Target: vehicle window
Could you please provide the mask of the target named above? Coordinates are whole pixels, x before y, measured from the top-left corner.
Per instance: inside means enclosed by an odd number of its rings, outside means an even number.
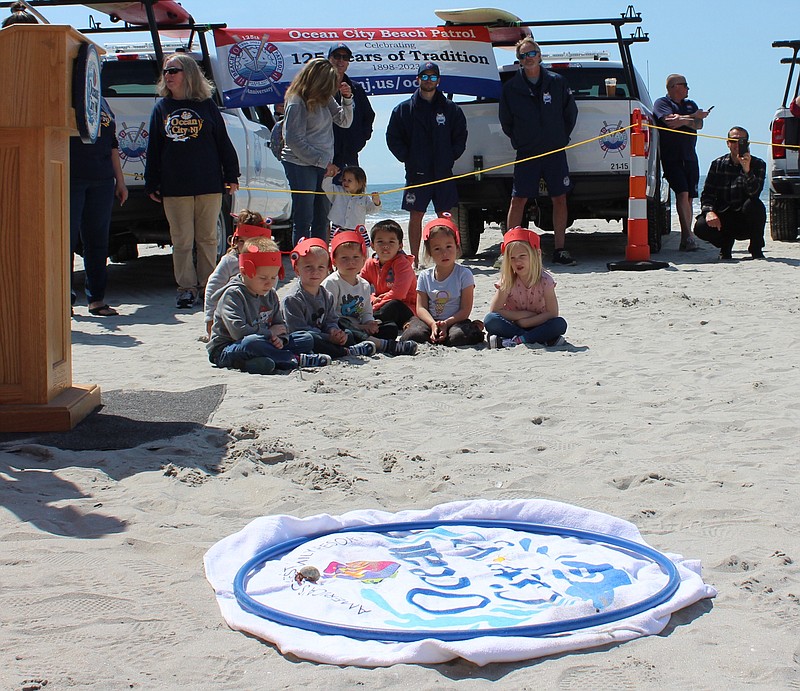
[[[616,67],[604,68],[575,66],[564,66],[548,67],[548,69],[563,76],[567,81],[577,101],[578,100],[601,98],[606,98],[605,78],[616,78],[616,98],[629,98],[630,91],[623,69]],[[473,103],[493,103],[498,101],[489,98],[452,95],[447,96],[461,105]],[[503,84],[514,76],[518,72],[515,70],[501,72],[500,77]]]
[[[159,76],[156,60],[139,60],[119,61],[113,60],[103,62],[101,73],[102,94],[106,97],[156,97],[156,86]]]

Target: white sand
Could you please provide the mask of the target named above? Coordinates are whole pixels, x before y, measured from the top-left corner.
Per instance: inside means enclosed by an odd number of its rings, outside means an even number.
[[[800,387],[800,245],[768,242],[766,262],[717,263],[714,249],[679,254],[674,231],[658,258],[672,262],[667,270],[636,273],[608,272],[604,263],[624,256],[624,239],[612,224],[582,222],[567,240],[580,265],[554,269],[570,346],[556,350],[460,350],[425,346],[417,357],[386,358],[269,378],[213,369],[198,338],[202,330],[202,312],[176,312],[167,256],[113,268],[108,298],[127,316],[119,320],[89,318],[83,305],[74,321],[74,381],[114,389],[185,391],[215,383],[228,385],[224,400],[202,433],[115,452],[70,452],[40,447],[0,450],[2,557],[0,561],[0,688],[58,689],[187,688],[476,688],[495,682],[502,688],[783,688],[800,686],[800,569],[798,402]],[[478,668],[460,661],[434,667],[334,668],[283,658],[272,646],[226,629],[203,573],[202,556],[209,546],[261,514],[288,513],[302,516],[371,507],[399,510],[472,497],[557,499],[620,516],[635,523],[653,547],[703,560],[705,578],[721,594],[674,617],[665,634],[613,647],[533,662]],[[492,293],[494,255],[472,263],[477,279],[475,318],[484,314]],[[95,540],[62,536],[63,526],[108,526]],[[483,250],[500,241],[496,228],[484,235]],[[218,430],[231,432],[226,446]]]

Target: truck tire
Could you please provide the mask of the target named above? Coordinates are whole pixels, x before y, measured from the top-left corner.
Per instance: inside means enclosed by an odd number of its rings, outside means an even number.
[[[650,252],[654,254],[661,250],[665,218],[663,207],[663,203],[658,199],[647,199],[647,205],[648,227],[648,243],[650,247]]]
[[[770,190],[769,200],[770,206],[770,230],[771,238],[776,241],[787,242],[795,242],[798,238],[798,200],[792,198],[782,199],[775,196],[772,190]]]
[[[479,209],[472,209],[464,204],[460,204],[450,212],[459,230],[461,245],[461,251],[462,257],[474,257],[477,253],[480,241],[480,236],[484,228],[483,220]]]
[[[221,209],[217,221],[217,256],[218,260],[227,252],[230,246],[229,241],[233,231],[233,220],[231,215],[232,203],[232,196],[228,194],[223,194]]]

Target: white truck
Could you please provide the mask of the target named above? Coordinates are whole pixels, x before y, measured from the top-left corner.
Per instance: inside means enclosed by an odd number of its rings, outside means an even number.
[[[790,65],[783,99],[771,123],[771,143],[769,161],[769,176],[770,230],[772,239],[778,241],[793,242],[798,239],[798,225],[800,221],[800,150],[790,147],[800,145],[800,118],[793,117],[788,106],[800,93],[800,62],[800,40],[772,42],[773,47],[790,49],[792,53],[791,57],[781,59],[781,63]]]
[[[615,18],[535,22],[487,22],[495,47],[510,47],[532,27],[557,28],[561,34],[569,26],[611,25],[615,36],[595,39],[549,39],[537,32],[534,39],[542,46],[545,67],[565,77],[577,102],[579,115],[570,143],[594,140],[566,151],[573,187],[568,196],[569,224],[580,218],[622,220],[624,231],[628,210],[630,153],[630,130],[618,131],[632,123],[634,109],[640,110],[646,122],[652,122],[652,103],[644,81],[632,65],[630,44],[649,40],[647,35],[638,31],[628,37],[622,37],[621,29],[625,24],[641,22],[640,16],[629,6],[627,12]],[[505,224],[513,180],[513,164],[494,170],[486,170],[515,160],[515,152],[500,126],[497,100],[452,95],[465,113],[469,134],[466,151],[456,163],[454,174],[476,173],[458,180],[459,206],[452,211],[461,231],[463,255],[474,255],[486,223]],[[668,185],[661,180],[657,131],[644,128],[646,140],[649,243],[652,252],[660,251],[662,235],[670,231],[670,202]],[[552,208],[542,179],[538,198],[530,199],[525,217],[544,230],[552,230]],[[553,52],[549,46],[582,46],[616,44],[622,59],[611,62],[607,52]],[[500,80],[504,82],[516,73],[518,64],[509,64],[500,68]],[[614,94],[608,96],[605,85],[607,77],[617,80]],[[467,13],[463,23],[475,23]]]

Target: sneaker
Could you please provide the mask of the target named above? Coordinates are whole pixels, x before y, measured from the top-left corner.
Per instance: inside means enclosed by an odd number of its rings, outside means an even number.
[[[176,303],[177,308],[184,309],[190,308],[194,306],[195,302],[195,296],[193,292],[189,290],[184,290],[178,292]]]
[[[330,365],[332,360],[330,356],[326,354],[307,353],[299,355],[299,361],[300,367],[321,367]]]
[[[347,348],[349,355],[356,356],[367,356],[367,357],[375,355],[376,351],[375,345],[370,341],[365,341]]]
[[[733,259],[731,252],[729,252],[721,251],[718,258],[721,261],[732,261]]]
[[[500,336],[492,334],[493,335],[487,335],[488,349],[499,349],[503,347],[502,340]]]
[[[694,237],[690,237],[690,238],[686,240],[682,240],[679,245],[679,251],[685,251],[687,252],[696,251],[700,249],[699,245]]]
[[[565,345],[567,343],[565,338],[562,336],[558,336],[558,337],[544,344],[548,347],[557,347]]]
[[[391,350],[391,354],[396,355],[416,355],[418,348],[418,343],[408,340],[406,341],[393,341],[394,348]]]
[[[266,375],[271,374],[275,369],[275,363],[271,358],[265,357],[255,357],[244,362],[242,370],[248,373]]]
[[[520,345],[524,343],[519,336],[515,336],[509,339],[502,339],[502,348],[511,348]]]
[[[571,256],[569,252],[565,249],[556,249],[553,253],[552,259],[552,263],[567,266],[572,266],[578,264]]]
[[[761,251],[757,251],[759,252],[751,253],[751,258],[754,260],[759,260],[766,259],[765,255]]]

